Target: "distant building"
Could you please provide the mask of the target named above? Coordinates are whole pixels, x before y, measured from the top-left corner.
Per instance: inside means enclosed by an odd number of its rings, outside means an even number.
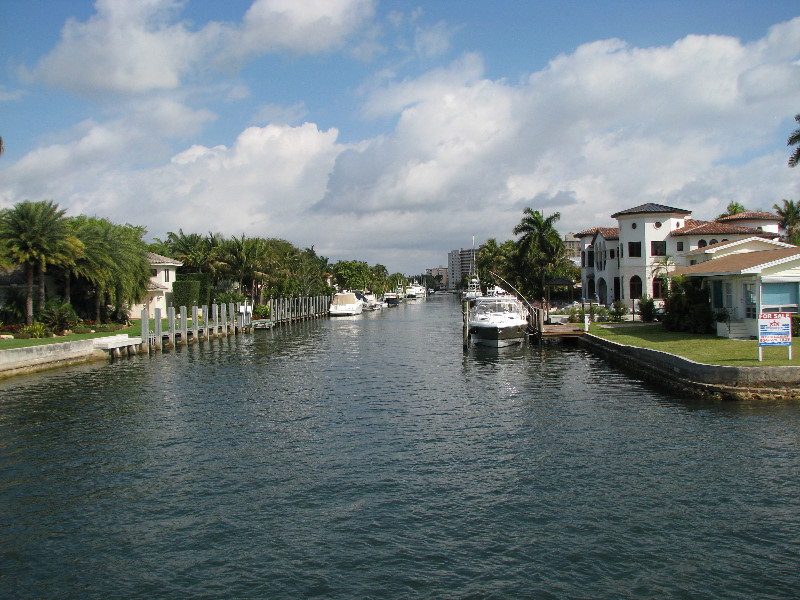
[[[440,283],[437,284],[442,288],[447,288],[449,279],[448,278],[448,269],[441,265],[439,267],[426,269],[426,274],[430,276]],[[442,276],[440,281],[436,278]]]
[[[575,234],[571,232],[564,236],[563,241],[566,252],[566,257],[573,261],[574,263],[580,265],[580,260],[581,244],[579,240],[575,238]]]
[[[448,253],[448,289],[455,289],[462,280],[464,275],[468,275],[475,272],[475,266],[478,249],[467,249],[463,248],[459,250],[453,250]]]

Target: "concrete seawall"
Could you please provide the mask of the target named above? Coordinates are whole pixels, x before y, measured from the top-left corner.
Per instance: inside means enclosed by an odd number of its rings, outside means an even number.
[[[742,367],[709,365],[695,362],[675,355],[655,350],[623,345],[589,334],[585,334],[579,338],[579,343],[601,357],[640,378],[666,387],[680,394],[710,400],[781,400],[800,401],[800,366],[774,367]]]
[[[0,351],[0,378],[52,368],[85,362],[97,359],[108,359],[108,354],[102,350],[98,351],[94,349],[94,343],[92,339],[87,339],[58,343],[46,344]]]

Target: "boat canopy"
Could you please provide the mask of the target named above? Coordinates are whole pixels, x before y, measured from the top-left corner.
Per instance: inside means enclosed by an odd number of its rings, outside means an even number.
[[[336,306],[347,305],[351,305],[356,303],[356,295],[353,293],[336,293],[333,299],[332,304]]]

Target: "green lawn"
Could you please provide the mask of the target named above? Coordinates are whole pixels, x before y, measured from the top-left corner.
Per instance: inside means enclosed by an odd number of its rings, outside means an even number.
[[[93,338],[111,336],[119,334],[126,334],[130,337],[137,338],[141,337],[141,322],[138,320],[133,320],[131,326],[112,332],[102,332],[82,334],[73,334],[61,337],[51,337],[36,339],[26,339],[0,340],[0,350],[33,346],[54,343],[61,343],[71,341],[89,339]],[[153,322],[151,318],[151,331]]]
[[[666,331],[661,324],[648,325],[622,326],[610,328],[603,327],[594,323],[590,327],[590,334],[622,344],[653,349],[677,355],[699,363],[733,366],[800,366],[800,360],[794,355],[798,352],[793,340],[793,361],[788,361],[788,347],[763,347],[763,362],[758,361],[758,342],[754,340],[750,341],[733,340],[718,337],[712,334],[692,334]]]

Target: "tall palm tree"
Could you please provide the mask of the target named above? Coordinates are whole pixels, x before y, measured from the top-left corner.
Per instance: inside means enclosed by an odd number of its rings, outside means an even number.
[[[0,219],[0,243],[4,247],[6,255],[15,263],[25,268],[27,285],[26,292],[26,320],[29,325],[33,322],[33,290],[34,272],[39,275],[39,307],[44,308],[44,273],[48,265],[64,265],[75,261],[82,251],[82,244],[71,232],[64,211],[51,201],[43,201],[37,202],[23,201],[3,213]]]
[[[796,166],[800,160],[800,128],[796,128],[792,133],[787,140],[787,146],[796,146],[789,159],[788,166],[792,168]],[[796,123],[800,124],[800,114],[794,116]]]
[[[523,271],[519,275],[527,290],[539,297],[543,295],[547,276],[558,268],[565,255],[564,243],[554,225],[560,218],[560,213],[556,212],[546,218],[537,210],[528,207],[523,210],[524,215],[520,223],[514,228],[513,233],[522,236],[516,241],[517,250],[520,260],[518,267],[522,267]]]
[[[63,267],[64,273],[64,302],[71,303],[71,281],[73,277],[84,279],[94,287],[105,287],[114,267],[112,260],[113,250],[110,246],[110,241],[104,233],[111,225],[108,221],[81,215],[68,220],[73,235],[83,243],[83,253],[72,263]]]
[[[790,243],[797,244],[800,240],[800,202],[796,203],[792,200],[782,199],[783,205],[774,204],[773,207],[777,213],[781,218],[781,227],[785,230],[784,240]]]

